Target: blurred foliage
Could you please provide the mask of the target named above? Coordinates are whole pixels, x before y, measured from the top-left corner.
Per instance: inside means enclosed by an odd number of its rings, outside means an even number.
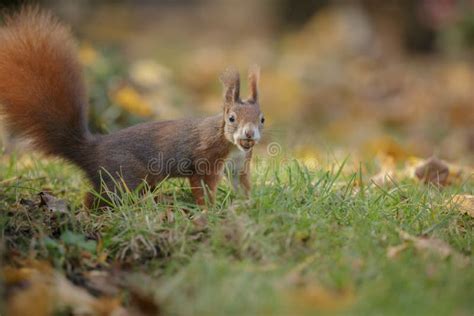
[[[124,62],[117,53],[117,51],[108,49],[103,52],[99,52],[89,44],[85,43],[80,47],[79,56],[86,69],[85,73],[89,89],[89,93],[91,102],[90,112],[91,126],[92,130],[98,132],[105,132],[143,121],[140,117],[135,116],[133,110],[127,105],[122,105],[129,103],[126,96],[116,98],[111,91],[118,90],[118,87],[127,75],[127,69]]]
[[[461,48],[466,47],[472,50],[474,49],[474,9],[471,8],[465,12],[461,20],[444,33],[447,38],[448,43],[445,43],[445,46],[452,44],[456,45],[456,47]]]
[[[270,0],[254,2],[230,0],[225,3],[213,0],[191,1],[93,1],[69,2],[46,0],[42,2],[69,23],[81,40],[80,56],[85,66],[91,100],[91,124],[94,131],[104,132],[112,131],[140,122],[153,119],[159,120],[216,113],[221,110],[221,92],[218,76],[227,66],[234,65],[241,69],[244,78],[246,66],[256,63],[262,65],[261,102],[268,124],[265,134],[265,141],[277,140],[296,150],[306,147],[320,150],[342,146],[345,150],[362,154],[384,152],[387,145],[367,151],[375,143],[396,144],[410,155],[427,157],[435,153],[446,159],[473,162],[474,142],[472,101],[474,97],[474,8],[472,1],[381,1],[365,0],[347,2]]]

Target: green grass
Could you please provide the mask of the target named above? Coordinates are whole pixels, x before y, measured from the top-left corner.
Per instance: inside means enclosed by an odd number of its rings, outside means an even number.
[[[472,257],[474,246],[473,219],[458,212],[448,201],[456,193],[474,194],[474,179],[470,178],[461,184],[441,189],[421,184],[413,179],[402,179],[398,184],[382,188],[369,185],[368,176],[356,170],[349,172],[339,166],[309,170],[294,160],[284,164],[261,159],[254,171],[252,196],[248,202],[235,195],[225,180],[219,188],[217,202],[202,222],[201,211],[193,205],[190,191],[185,181],[166,181],[157,191],[139,195],[131,192],[111,209],[87,211],[82,207],[82,195],[88,188],[79,171],[59,161],[30,158],[27,163],[4,157],[0,167],[0,212],[1,233],[6,261],[11,260],[10,255],[48,260],[70,277],[92,269],[110,270],[119,263],[131,280],[151,293],[166,315],[312,315],[316,313],[362,315],[471,315],[474,308],[474,273]],[[412,243],[394,259],[387,256],[387,249],[402,243],[400,229],[414,236],[426,236],[444,240],[459,255],[467,258],[462,264],[454,259],[418,249]],[[38,192],[47,189],[68,202],[70,211],[65,213],[53,212],[27,204],[26,200],[36,201]],[[164,202],[155,201],[154,195],[166,195]],[[86,260],[80,256],[85,251],[90,253]]]

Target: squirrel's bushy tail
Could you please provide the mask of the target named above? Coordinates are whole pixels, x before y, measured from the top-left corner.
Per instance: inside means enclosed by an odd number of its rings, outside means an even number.
[[[29,7],[5,18],[5,24],[0,29],[0,112],[7,126],[12,132],[25,136],[31,139],[36,148],[49,155],[56,155],[81,165],[81,157],[84,153],[84,149],[92,139],[87,127],[87,99],[81,67],[76,54],[76,46],[68,28],[64,26],[48,13]]]

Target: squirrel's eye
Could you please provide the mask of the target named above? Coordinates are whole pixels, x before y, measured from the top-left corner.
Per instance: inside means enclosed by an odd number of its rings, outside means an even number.
[[[233,115],[229,116],[229,122],[233,123],[234,121],[235,123],[235,117],[236,116]]]
[[[265,119],[263,116],[261,119],[261,123],[262,125],[265,121]]]

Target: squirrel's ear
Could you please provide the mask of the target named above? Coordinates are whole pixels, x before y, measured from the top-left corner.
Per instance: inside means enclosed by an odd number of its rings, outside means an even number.
[[[260,74],[260,67],[257,65],[253,65],[249,70],[248,75],[248,79],[250,96],[250,100],[254,102],[258,102],[258,85]]]
[[[228,68],[220,77],[220,81],[221,81],[224,87],[224,99],[226,106],[234,103],[240,99],[240,77],[239,72],[232,68]]]

